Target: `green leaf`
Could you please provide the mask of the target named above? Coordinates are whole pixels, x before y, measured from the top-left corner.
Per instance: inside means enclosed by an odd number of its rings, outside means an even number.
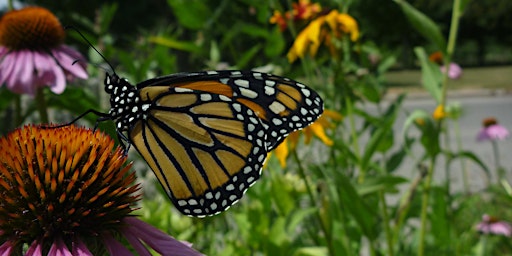
[[[431,198],[430,202],[431,206],[431,212],[430,216],[431,220],[431,229],[432,234],[435,234],[436,245],[441,249],[449,247],[452,242],[450,238],[450,225],[449,221],[450,219],[447,211],[449,207],[447,199],[447,192],[443,188],[439,187],[431,187]]]
[[[459,8],[459,12],[462,16],[462,14],[465,10],[467,6],[471,0],[460,0],[459,3],[458,10]]]
[[[174,14],[177,18],[181,26],[193,30],[198,30],[204,27],[206,23],[211,16],[211,9],[207,6],[205,1],[197,0],[168,0],[167,3],[171,8]]]
[[[379,123],[377,127],[371,134],[371,136],[367,143],[365,148],[364,153],[361,159],[362,163],[361,167],[364,171],[367,169],[370,163],[372,157],[379,147],[383,141],[387,141],[385,139],[389,137],[389,133],[392,132],[392,127],[396,118],[397,114],[399,113],[401,104],[404,98],[404,95],[400,95],[394,103],[388,108],[383,116],[382,120],[379,120]]]
[[[440,68],[437,64],[430,61],[423,47],[415,47],[414,51],[419,60],[421,65],[422,75],[422,83],[423,87],[427,90],[436,101],[438,104],[441,100],[442,90],[441,86],[442,84],[442,74]]]
[[[352,184],[348,177],[344,174],[340,174],[336,180],[338,189],[339,190],[340,204],[346,206],[344,209],[349,212],[354,219],[355,219],[363,233],[371,240],[375,239],[377,237],[377,233],[375,231],[377,217],[371,207],[367,205],[363,199]]]
[[[268,237],[272,243],[278,247],[282,247],[284,245],[289,242],[290,237],[288,233],[285,232],[285,227],[286,221],[284,217],[278,217],[278,218],[274,220],[270,228],[269,232]]]
[[[440,51],[444,51],[446,48],[446,41],[441,32],[441,31],[434,21],[424,14],[412,6],[407,2],[403,0],[395,0],[396,4],[397,2],[413,27],[422,35],[426,38],[431,41],[437,46]]]
[[[170,48],[173,49],[191,52],[194,53],[198,53],[201,51],[201,47],[198,46],[192,42],[180,41],[173,38],[162,36],[155,36],[153,37],[149,37],[149,41],[153,43],[165,46]]]
[[[328,251],[326,247],[304,247],[294,251],[296,252],[292,255],[295,256],[325,256],[329,255]]]
[[[245,69],[248,63],[257,56],[262,47],[260,44],[256,44],[248,50],[243,53],[240,57],[236,63],[237,68],[241,69]]]
[[[442,152],[448,156],[448,160],[451,164],[451,161],[461,158],[466,158],[472,161],[480,167],[484,172],[489,180],[491,177],[491,173],[487,165],[483,162],[480,159],[477,155],[470,151],[460,151],[455,153],[447,151]]]
[[[387,173],[391,173],[395,171],[401,164],[402,163],[404,158],[406,155],[406,151],[403,146],[402,148],[393,154],[387,159],[386,164],[386,169]]]
[[[389,191],[394,191],[392,192],[399,190],[395,187],[398,185],[407,182],[408,180],[402,177],[389,175],[384,176],[374,177],[366,177],[365,182],[357,186],[357,190],[359,195],[363,196],[371,194],[382,190]]]

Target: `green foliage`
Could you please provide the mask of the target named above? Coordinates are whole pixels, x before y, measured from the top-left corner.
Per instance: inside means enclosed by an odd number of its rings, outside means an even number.
[[[321,128],[334,145],[314,138],[308,145],[302,133],[296,148],[291,149],[284,169],[273,156],[269,159],[260,181],[250,189],[240,203],[219,215],[202,219],[194,219],[181,215],[174,209],[161,188],[149,175],[143,177],[143,199],[137,212],[142,219],[179,239],[191,242],[196,249],[208,255],[293,255],[297,256],[344,255],[458,255],[511,253],[512,249],[504,238],[479,235],[473,228],[485,211],[505,219],[511,220],[512,190],[506,181],[484,188],[485,195],[451,192],[448,179],[438,184],[431,177],[445,167],[446,172],[460,161],[467,161],[488,177],[494,172],[475,152],[462,148],[450,149],[444,142],[452,128],[448,120],[457,123],[463,111],[446,103],[447,80],[437,64],[430,61],[426,49],[435,49],[447,54],[452,52],[443,33],[450,24],[440,23],[415,5],[400,0],[370,5],[372,12],[380,12],[380,4],[393,14],[393,22],[402,34],[409,34],[411,28],[429,41],[414,40],[419,44],[407,54],[414,55],[422,70],[422,84],[435,103],[445,106],[450,115],[442,119],[434,119],[430,110],[418,109],[406,112],[403,105],[408,96],[387,97],[385,73],[400,62],[395,50],[381,43],[379,38],[370,41],[364,33],[388,33],[387,27],[364,25],[364,15],[355,16],[363,36],[354,42],[344,31],[329,31],[326,24],[320,34],[330,36],[322,39],[317,53],[289,63],[286,55],[300,32],[315,18],[333,9],[348,10],[348,14],[361,12],[361,5],[370,1],[337,1],[336,5],[323,0],[321,13],[307,20],[289,20],[284,31],[268,21],[276,9],[282,13],[292,9],[291,2],[242,0],[228,1],[169,0],[163,3],[148,1],[155,13],[145,12],[143,20],[127,14],[137,13],[138,5],[129,5],[121,1],[94,5],[94,10],[84,9],[65,14],[71,2],[62,6],[62,15],[77,24],[81,32],[105,58],[99,55],[75,31],[68,31],[70,41],[88,54],[90,77],[85,84],[69,85],[61,96],[45,91],[55,122],[66,122],[91,108],[100,111],[109,109],[108,97],[103,91],[104,73],[112,68],[120,75],[136,83],[155,76],[179,72],[209,69],[258,69],[296,79],[317,90],[323,97],[326,109],[341,114],[344,120],[331,119],[325,114],[327,124]],[[0,110],[5,113],[2,120],[17,120],[0,126],[2,132],[38,119],[33,99],[17,96],[2,87],[0,93]],[[472,7],[468,0],[461,0],[456,8],[462,13]],[[92,127],[96,126],[97,117],[88,114],[83,123]],[[116,137],[116,131],[111,123],[98,128]],[[145,166],[141,158],[132,158],[138,163]],[[387,39],[392,40],[397,34],[390,33]],[[407,169],[407,175],[400,173],[401,169]],[[400,117],[405,115],[405,120],[399,124]],[[447,14],[452,11],[444,4]]]

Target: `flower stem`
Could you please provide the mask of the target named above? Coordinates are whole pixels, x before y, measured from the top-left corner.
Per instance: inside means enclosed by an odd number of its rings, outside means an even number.
[[[422,202],[420,218],[421,218],[421,222],[419,238],[418,252],[418,256],[424,256],[425,239],[426,233],[427,213],[428,209],[430,192],[430,188],[432,180],[433,172],[436,160],[436,155],[430,157],[430,163],[429,168],[425,180],[422,193]]]
[[[469,185],[468,174],[467,165],[465,159],[461,158],[460,161],[462,173],[463,181],[464,193],[467,194],[470,192],[469,189]],[[455,131],[455,135],[457,147],[457,149],[459,152],[463,149],[461,137],[459,120],[454,121]]]
[[[14,0],[8,0],[7,2],[8,6],[6,7],[8,7],[8,11],[10,11],[14,10],[13,1]]]
[[[22,122],[23,122],[22,117],[21,97],[20,95],[15,95],[14,102],[14,124],[15,127],[21,126]]]
[[[496,140],[491,140],[492,145],[493,149],[494,158],[495,162],[495,167],[497,171],[497,182],[499,183],[502,179],[504,175],[503,170],[503,169],[501,166],[500,160],[499,151],[498,145]]]
[[[379,201],[381,201],[381,210],[383,214],[383,220],[386,238],[387,246],[387,251],[389,256],[393,256],[394,255],[393,248],[393,240],[391,232],[389,215],[388,214],[387,209],[387,205],[383,190],[379,190]]]
[[[355,156],[358,162],[357,165],[361,166],[360,152],[359,145],[358,137],[355,125],[355,121],[354,117],[352,101],[349,95],[345,97],[347,113],[347,117],[349,118],[349,122],[351,133],[352,146],[354,153]],[[365,172],[366,171],[361,168],[359,168],[358,184],[364,182],[365,176]]]
[[[301,161],[297,154],[296,150],[292,150],[292,155],[294,159],[297,164],[299,173],[305,184],[308,195],[312,203],[316,202],[315,197],[312,190],[306,175],[305,172],[304,168],[302,166]],[[329,255],[334,255],[335,251],[332,242],[332,237],[327,227],[326,227],[322,217],[319,211],[315,211],[318,219],[319,220],[322,231],[323,232],[326,239],[327,247],[328,247]]]
[[[47,107],[47,103],[44,94],[44,89],[43,87],[39,87],[36,92],[35,98],[36,102],[36,106],[39,113],[41,123],[48,123],[49,119],[48,116]]]

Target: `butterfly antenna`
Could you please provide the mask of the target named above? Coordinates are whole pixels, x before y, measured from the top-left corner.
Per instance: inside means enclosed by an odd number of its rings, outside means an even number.
[[[73,26],[66,26],[65,29],[71,29],[78,33],[82,38],[95,52],[101,56],[101,57],[107,64],[115,75],[116,72],[111,64],[103,54],[95,48],[91,42],[84,36],[82,32],[75,27]],[[76,60],[72,63],[74,64],[81,60]]]

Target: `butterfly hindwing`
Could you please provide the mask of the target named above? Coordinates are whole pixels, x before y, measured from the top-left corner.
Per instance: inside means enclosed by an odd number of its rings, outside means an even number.
[[[267,135],[266,148],[270,151],[282,142],[289,133],[303,128],[315,121],[323,111],[323,102],[317,93],[304,85],[290,79],[254,71],[208,71],[195,73],[180,73],[148,80],[138,85],[139,89],[153,86],[174,87],[186,88],[225,96],[248,107],[253,110],[264,125]]]
[[[253,71],[207,71],[195,73],[182,73],[151,79],[133,86],[115,74],[107,76],[105,80],[105,91],[110,94],[111,107],[108,119],[115,120],[120,139],[132,144],[147,162],[177,208],[186,215],[197,216],[213,215],[227,209],[241,198],[247,189],[260,177],[261,169],[268,152],[277,146],[291,132],[305,127],[317,119],[323,111],[323,102],[316,92],[297,82],[289,79]]]
[[[186,215],[201,216],[216,214],[226,209],[241,198],[247,189],[259,178],[262,166],[267,154],[265,147],[266,134],[262,123],[251,109],[223,95],[176,87],[163,88],[157,86],[140,88],[140,94],[144,102],[152,102],[144,122],[137,122],[129,132],[130,140],[155,173],[158,179],[178,209]]]

